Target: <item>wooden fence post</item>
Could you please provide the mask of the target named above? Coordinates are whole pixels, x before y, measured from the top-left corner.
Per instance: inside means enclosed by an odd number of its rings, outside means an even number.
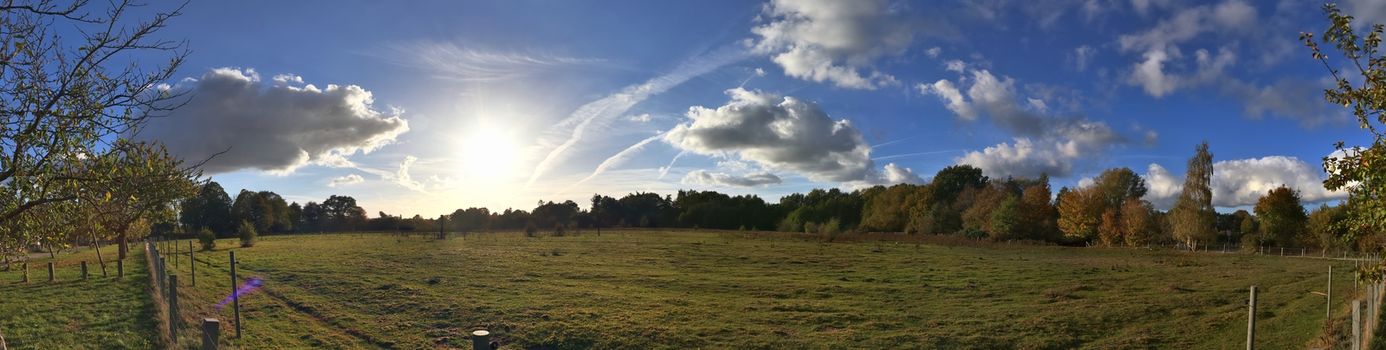
[[[195,287],[196,285],[195,261],[193,245],[192,241],[189,241],[189,247],[188,252],[190,263],[190,276],[191,280],[190,282],[191,286]]]
[[[177,289],[177,275],[168,275],[169,293],[168,297],[169,301],[169,328],[170,336],[174,343],[177,344],[177,326],[181,317],[179,311]]]
[[[1328,275],[1328,281],[1326,297],[1325,316],[1325,320],[1331,319],[1331,311],[1332,289],[1332,274],[1333,268],[1330,264]]]
[[[86,261],[81,261],[81,279],[85,281],[88,277],[88,266]]]
[[[54,263],[52,262],[48,262],[47,265],[48,278],[48,282],[52,282],[55,281],[54,270]]]
[[[1254,350],[1255,327],[1257,296],[1257,286],[1254,285],[1250,287],[1249,294],[1248,310],[1249,310],[1248,316],[1247,333],[1247,350]]]
[[[202,322],[202,350],[217,350],[219,343],[219,331],[220,329],[219,320],[212,318],[204,318]]]
[[[241,338],[241,321],[239,303],[239,297],[237,289],[237,279],[236,268],[237,262],[235,256],[235,251],[231,250],[229,253],[229,259],[232,297],[235,321],[236,340]]]
[[[472,332],[472,336],[473,350],[491,350],[491,347],[489,343],[489,332],[485,330],[477,330]]]
[[[29,270],[27,262],[23,262],[22,265],[23,274],[22,275],[22,282],[25,283],[29,283],[30,279],[29,278]]]
[[[1352,301],[1352,333],[1351,350],[1361,350],[1361,334],[1362,330],[1361,323],[1361,299]]]

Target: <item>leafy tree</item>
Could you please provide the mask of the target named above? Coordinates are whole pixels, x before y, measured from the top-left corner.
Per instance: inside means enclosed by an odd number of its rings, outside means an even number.
[[[1020,202],[1015,196],[1007,196],[992,213],[990,219],[991,235],[994,240],[1007,240],[1021,237],[1023,221],[1020,212]]]
[[[1328,102],[1350,109],[1361,127],[1373,138],[1369,147],[1348,147],[1341,140],[1334,145],[1336,153],[1323,159],[1325,173],[1329,174],[1324,183],[1325,188],[1332,190],[1347,190],[1349,194],[1347,217],[1342,223],[1348,226],[1346,240],[1355,240],[1357,235],[1386,232],[1386,60],[1380,52],[1384,24],[1371,24],[1364,38],[1354,28],[1353,17],[1342,14],[1336,5],[1330,3],[1322,7],[1330,23],[1320,41],[1336,49],[1340,55],[1336,62],[1330,59],[1330,55],[1323,52],[1311,33],[1301,33],[1300,38],[1311,51],[1313,58],[1322,62],[1337,83],[1333,88],[1325,90],[1324,95]],[[1352,67],[1345,71],[1334,69],[1339,66]]]
[[[1155,221],[1152,213],[1154,210],[1150,203],[1137,199],[1127,199],[1123,204],[1121,208],[1121,224],[1124,234],[1126,246],[1140,246],[1151,242],[1154,236],[1155,225]]]
[[[1047,175],[1043,175],[1038,183],[1025,188],[1020,198],[1021,230],[1026,239],[1047,240],[1057,237],[1057,210],[1051,200],[1051,191]]]
[[[985,186],[988,182],[988,178],[984,176],[981,169],[968,165],[953,165],[945,168],[936,173],[932,183],[934,190],[932,198],[935,203],[950,203],[967,188],[979,188]]]
[[[202,251],[212,251],[215,247],[216,239],[216,235],[210,230],[206,228],[203,228],[198,231],[197,237],[200,243]]]
[[[106,229],[115,234],[119,249],[119,259],[124,259],[128,251],[128,237],[137,234],[141,235],[150,231],[134,229],[133,225],[140,221],[164,220],[174,218],[174,202],[192,194],[201,175],[195,168],[184,168],[182,161],[170,155],[162,145],[155,143],[133,142],[121,139],[116,141],[107,152],[90,160],[91,169],[108,177],[102,181],[91,183],[79,193],[79,204],[96,208],[96,217]]]
[[[1325,203],[1308,215],[1306,223],[1306,229],[1310,234],[1318,246],[1324,248],[1332,248],[1342,246],[1344,237],[1348,236],[1347,227],[1341,223],[1348,218],[1348,214],[1344,206],[1328,206]]]
[[[232,200],[221,186],[214,181],[209,181],[203,184],[196,195],[181,202],[180,221],[185,228],[192,229],[207,228],[220,235],[228,235],[233,232],[232,223],[234,222],[231,215]]]
[[[1099,193],[1091,187],[1077,189],[1062,191],[1058,199],[1058,226],[1062,233],[1065,240],[1072,242],[1087,242],[1097,236],[1102,217],[1102,199]]]
[[[1281,186],[1271,190],[1264,196],[1260,198],[1254,208],[1255,214],[1261,220],[1260,231],[1263,235],[1263,239],[1273,240],[1279,246],[1292,246],[1304,231],[1307,220],[1307,216],[1300,200],[1298,192],[1287,187]]]
[[[1119,218],[1118,210],[1114,208],[1105,208],[1102,212],[1098,229],[1098,234],[1099,242],[1104,246],[1117,246],[1125,243],[1126,236],[1124,232],[1124,228]]]
[[[0,5],[0,48],[4,48],[0,65],[0,98],[4,106],[0,111],[0,138],[4,151],[0,153],[0,226],[11,226],[4,233],[13,234],[23,231],[11,224],[22,214],[44,204],[75,201],[96,184],[118,180],[117,174],[95,171],[89,165],[90,156],[100,154],[112,142],[135,131],[150,118],[158,116],[176,106],[179,97],[158,88],[176,71],[184,56],[181,43],[153,38],[180,11],[158,12],[142,22],[127,17],[138,5],[126,1],[102,2],[94,6],[85,0],[60,5],[52,1],[38,0],[24,3],[6,2]],[[163,54],[172,56],[161,65],[151,66],[142,61]]]
[[[1127,199],[1139,199],[1145,195],[1148,190],[1143,179],[1129,168],[1122,167],[1106,170],[1094,179],[1094,185],[1101,196],[1106,208],[1120,208]]]
[[[240,242],[241,247],[252,247],[254,244],[258,234],[254,225],[247,221],[242,221],[237,232]]]
[[[1216,235],[1214,228],[1215,212],[1211,203],[1211,189],[1210,184],[1213,173],[1212,155],[1208,150],[1208,142],[1203,142],[1196,149],[1196,153],[1189,161],[1184,185],[1181,194],[1170,214],[1171,224],[1174,237],[1192,248],[1197,242],[1204,242],[1213,240]]]

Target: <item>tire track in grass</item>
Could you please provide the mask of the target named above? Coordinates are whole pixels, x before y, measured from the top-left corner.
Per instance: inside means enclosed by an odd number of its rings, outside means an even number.
[[[350,336],[360,342],[373,345],[377,347],[391,349],[395,348],[394,342],[379,339],[354,328],[341,326],[331,318],[319,312],[312,307],[291,298],[262,284],[258,289],[262,293],[270,297],[277,302],[303,315],[327,329],[331,329],[343,334]],[[210,261],[202,259],[195,259],[205,266],[211,266],[218,271],[230,274],[229,268],[224,268],[220,265],[211,265]],[[242,267],[237,270],[252,273],[259,273],[253,270],[246,269]],[[242,277],[240,282],[249,281]]]

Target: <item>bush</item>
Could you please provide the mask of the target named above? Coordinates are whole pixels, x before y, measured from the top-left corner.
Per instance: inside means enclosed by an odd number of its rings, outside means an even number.
[[[838,218],[834,217],[825,223],[819,226],[820,234],[822,234],[825,240],[829,242],[835,241],[841,233],[841,224]]]
[[[238,235],[240,239],[241,247],[252,247],[256,239],[257,233],[254,226],[250,223],[246,221],[243,221],[238,230]]]
[[[216,235],[209,229],[204,227],[198,232],[197,237],[201,245],[201,249],[204,251],[212,251],[215,247],[216,239]]]
[[[527,223],[525,227],[524,232],[526,237],[536,237],[537,231],[537,229],[533,223]]]
[[[562,237],[566,235],[566,228],[561,224],[556,224],[552,234],[555,237]]]

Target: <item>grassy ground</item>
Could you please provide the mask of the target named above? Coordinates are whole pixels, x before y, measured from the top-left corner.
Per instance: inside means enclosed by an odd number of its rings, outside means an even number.
[[[232,340],[231,309],[214,307],[230,292],[226,253],[236,242],[221,239],[215,252],[198,252],[197,286],[180,288],[184,323],[193,324],[203,317],[220,317],[227,344],[250,348],[285,347],[348,348],[468,348],[468,331],[486,327],[508,348],[1060,348],[1242,348],[1245,340],[1247,285],[1259,285],[1258,342],[1261,348],[1306,348],[1324,332],[1324,298],[1309,292],[1324,290],[1328,260],[1230,254],[1111,249],[1020,246],[950,246],[868,242],[835,243],[712,232],[629,232],[533,238],[517,234],[489,234],[447,240],[352,234],[264,237],[252,248],[236,248],[241,279],[260,278],[265,285],[242,298],[243,338]],[[1342,318],[1352,276],[1335,273],[1334,318]],[[184,347],[196,346],[198,333],[189,331],[179,339]],[[186,276],[189,268],[185,260],[174,272]],[[1336,271],[1348,271],[1352,263],[1337,262]]]
[[[47,282],[46,264],[52,260],[47,257],[31,260],[29,274],[31,283],[21,283],[22,271],[16,263],[11,271],[0,271],[0,330],[11,349],[149,349],[155,347],[153,306],[146,292],[149,282],[142,252],[133,249],[125,262],[125,278],[116,280],[116,263],[111,260],[117,251],[114,246],[101,248],[107,262],[108,277],[103,277],[95,251],[85,250],[70,254],[59,254],[55,262],[56,282]],[[81,280],[80,261],[88,261],[89,279]]]

